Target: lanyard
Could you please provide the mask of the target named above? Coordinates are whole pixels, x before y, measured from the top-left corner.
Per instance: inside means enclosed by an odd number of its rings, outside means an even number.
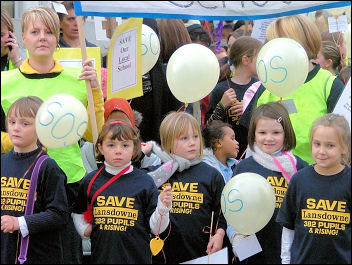
[[[272,156],[272,157],[274,161],[274,162],[282,173],[287,179],[289,182],[291,178],[291,177],[285,170],[279,162],[275,156]],[[295,174],[297,171],[297,169],[294,161],[292,156],[287,153],[288,152],[282,151],[283,154],[289,157],[289,158],[294,169]]]
[[[122,170],[117,174],[113,177],[95,192],[90,203],[88,201],[87,211],[83,214],[85,215],[85,219],[89,222],[92,223],[93,219],[92,207],[93,203],[96,198],[102,191],[126,172],[129,170],[130,166],[129,164],[127,167]],[[90,182],[87,191],[87,202],[89,197],[89,196],[91,188],[93,183],[100,173],[104,167],[104,165],[93,177]]]

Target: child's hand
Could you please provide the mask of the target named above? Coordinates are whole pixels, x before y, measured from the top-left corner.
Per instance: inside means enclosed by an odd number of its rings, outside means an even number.
[[[141,145],[141,149],[144,154],[149,157],[151,154],[152,149],[153,147],[153,143],[154,142],[150,141],[146,143],[142,143]]]
[[[226,108],[230,106],[231,106],[232,102],[233,102],[237,99],[236,94],[234,90],[234,89],[231,88],[224,92],[224,93],[222,97],[220,102],[221,102],[224,107]]]
[[[241,101],[235,100],[235,101],[232,105],[230,109],[231,111],[231,113],[235,114],[237,116],[241,116],[243,112],[243,101]]]
[[[90,237],[92,230],[92,224],[88,224],[90,225],[85,229],[84,234],[85,237]]]
[[[212,237],[207,246],[207,248],[206,252],[209,254],[219,251],[222,248],[224,235],[225,234],[224,230],[220,229],[218,229],[218,230],[214,236]]]
[[[12,233],[17,230],[19,230],[19,227],[18,218],[13,216],[7,215],[3,215],[5,216],[1,216],[1,230],[6,233]]]
[[[169,207],[171,205],[173,196],[172,193],[171,186],[166,186],[160,194],[160,201],[165,205],[163,206]]]

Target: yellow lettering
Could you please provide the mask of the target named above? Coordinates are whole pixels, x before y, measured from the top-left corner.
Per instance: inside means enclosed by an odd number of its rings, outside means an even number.
[[[268,175],[267,180],[273,187],[275,184],[275,180],[274,182],[273,176],[269,176]]]
[[[127,198],[126,205],[127,208],[133,208],[134,206],[134,200],[136,199],[132,198]]]
[[[337,211],[344,212],[346,211],[346,202],[338,201],[337,207]]]
[[[189,183],[185,183],[185,184],[184,186],[182,182],[179,183],[181,191],[187,191],[187,189],[189,185]]]
[[[315,204],[316,206],[315,202],[317,201],[313,198],[308,198],[307,201],[307,209],[315,209]]]
[[[180,191],[179,183],[178,182],[174,182],[172,185],[172,191]]]
[[[97,206],[104,206],[105,204],[105,197],[103,196],[97,196]]]
[[[190,192],[198,192],[198,183],[190,183]]]

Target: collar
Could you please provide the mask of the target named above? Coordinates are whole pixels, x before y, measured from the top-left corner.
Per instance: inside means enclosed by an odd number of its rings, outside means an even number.
[[[28,58],[21,64],[20,69],[20,71],[25,74],[40,74],[39,72],[32,68],[29,63],[29,59]],[[56,60],[54,60],[54,66],[50,71],[49,73],[59,73],[63,71],[64,70],[62,65]]]
[[[219,160],[219,163],[221,170],[224,170],[228,169],[232,170],[232,166],[236,164],[236,159],[232,158],[229,158],[229,160],[228,158],[226,162],[227,166],[228,167],[224,166]]]
[[[315,77],[315,76],[319,70],[320,69],[320,65],[315,63],[311,63],[315,66],[314,67],[310,72],[309,71],[307,77],[304,83],[308,82]]]
[[[130,165],[130,168],[125,174],[129,173],[133,171],[133,167],[130,162],[126,164],[121,167],[115,167],[109,164],[105,161],[104,160],[105,168],[106,172],[111,173],[109,174],[115,175],[117,174],[129,165]]]

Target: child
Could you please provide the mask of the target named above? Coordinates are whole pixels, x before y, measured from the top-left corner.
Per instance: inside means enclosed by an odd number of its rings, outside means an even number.
[[[253,38],[246,36],[242,36],[235,41],[231,46],[229,56],[229,58],[235,68],[235,72],[232,78],[228,79],[217,84],[217,85],[211,93],[209,107],[205,118],[208,123],[213,120],[220,120],[230,123],[236,135],[236,139],[240,146],[237,159],[239,159],[247,147],[247,138],[248,130],[239,123],[243,108],[243,97],[245,92],[253,83],[257,82],[256,63],[257,56],[262,46],[261,42]]]
[[[46,153],[38,141],[35,126],[35,116],[42,102],[39,97],[31,96],[20,98],[13,103],[9,109],[7,116],[8,133],[14,146],[11,151],[1,156],[1,235],[1,264],[17,263],[19,256],[24,259],[30,264],[36,264],[63,263],[60,230],[67,224],[69,217],[68,203],[65,188],[66,176],[53,159],[48,158],[41,164],[37,178],[37,185],[30,188],[30,185],[35,185],[35,174],[32,176],[37,161],[42,159]],[[34,202],[34,207],[30,210],[31,206]],[[24,249],[28,243],[28,250]],[[36,193],[36,199],[33,198]]]
[[[233,171],[235,167],[238,162],[235,158],[237,156],[239,149],[239,143],[235,139],[235,134],[231,126],[227,123],[218,120],[214,120],[203,130],[204,148],[205,146],[204,152],[203,161],[212,166],[216,168],[222,175],[226,184],[230,180],[233,175]]]
[[[343,116],[331,113],[319,118],[311,128],[310,139],[311,151],[315,164],[305,168],[296,173],[290,183],[276,221],[283,226],[281,251],[282,263],[301,264],[305,263],[326,264],[351,264],[351,224],[350,220],[351,210],[351,170],[350,166],[351,138],[349,124]]]
[[[281,260],[280,261],[281,226],[274,221],[276,217],[291,177],[298,170],[306,166],[307,163],[292,154],[291,150],[295,147],[296,142],[294,133],[287,110],[280,102],[273,102],[259,106],[254,112],[250,122],[248,137],[248,143],[253,155],[241,161],[235,168],[234,177],[238,174],[246,172],[251,172],[256,173],[264,177],[272,186],[274,190],[276,198],[276,204],[274,213],[271,219],[265,227],[255,234],[256,235],[263,251],[247,259],[249,263],[259,263],[264,264],[268,263],[279,264]],[[227,234],[232,243],[235,238],[239,234]]]
[[[239,162],[234,158],[237,156],[239,149],[239,143],[235,139],[235,134],[231,126],[227,123],[218,120],[214,120],[202,131],[204,142],[204,152],[203,161],[211,166],[216,168],[222,175],[224,179],[225,184],[232,178],[234,171],[235,167]],[[228,259],[231,264],[233,256],[231,243],[229,241],[227,235],[224,239],[224,246],[228,246]],[[234,229],[227,223],[227,234],[229,234],[229,230]]]
[[[137,111],[132,110],[131,106],[127,100],[122,98],[113,98],[108,100],[104,104],[104,120],[121,120],[134,126],[138,127],[143,119],[142,114]],[[87,172],[88,173],[98,168],[95,158],[94,146],[93,143],[86,142],[81,146],[82,159]],[[137,161],[133,161],[134,166],[139,167],[146,167],[152,165],[156,165],[160,164],[160,160],[155,155],[150,153],[152,146],[150,142],[146,144],[142,143],[142,155]],[[148,156],[143,154],[148,153]]]
[[[161,173],[157,170],[148,174],[153,176],[154,180],[160,189],[168,185],[171,185],[174,196],[170,219],[171,221],[170,229],[164,232],[163,238],[167,237],[164,247],[165,255],[167,263],[178,263],[193,259],[219,250],[222,248],[226,227],[226,222],[223,216],[220,212],[221,208],[220,203],[221,193],[224,186],[224,182],[220,172],[200,160],[203,152],[200,127],[196,119],[190,114],[183,112],[172,112],[163,119],[160,128],[161,143],[163,151],[159,150],[156,144],[153,145],[153,151],[166,163],[161,166],[169,175],[160,179],[156,173]],[[213,222],[213,230],[211,239],[209,242],[209,234],[206,234],[203,229],[209,228]],[[155,262],[164,262],[164,257],[160,254],[156,256]],[[212,213],[214,213],[214,217],[212,221]]]
[[[165,230],[169,222],[168,213],[171,207],[172,198],[171,187],[165,187],[158,198],[158,191],[151,177],[142,171],[133,167],[130,161],[139,155],[141,146],[138,129],[125,121],[113,120],[105,124],[98,138],[96,148],[98,153],[97,160],[104,161],[104,165],[99,169],[88,174],[81,183],[74,211],[76,213],[84,213],[86,222],[79,224],[75,221],[76,228],[81,236],[91,237],[91,263],[101,264],[112,263],[151,263],[151,253],[149,245],[150,238],[149,233],[157,234]]]

